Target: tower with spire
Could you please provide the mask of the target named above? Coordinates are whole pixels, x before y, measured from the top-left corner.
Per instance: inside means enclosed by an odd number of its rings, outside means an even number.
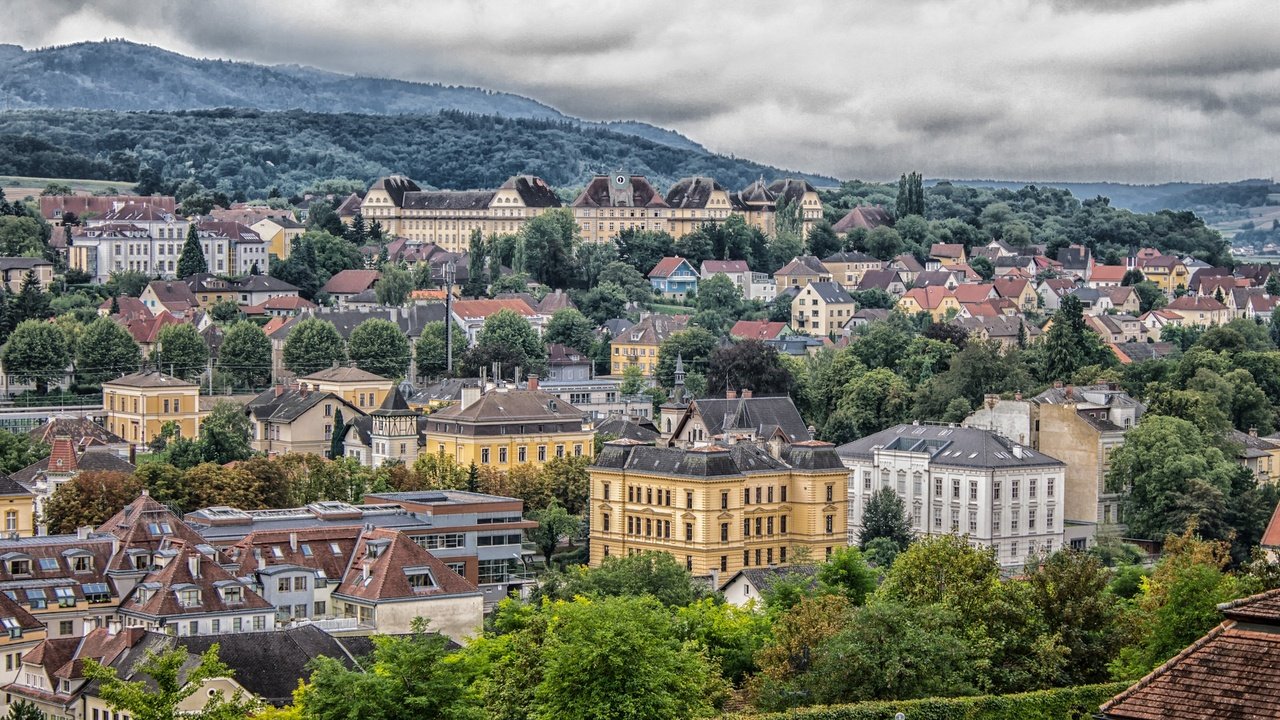
[[[659,407],[659,445],[668,445],[688,408],[686,401],[685,379],[686,375],[683,364],[682,355],[678,353],[673,377],[674,381],[670,399]]]
[[[418,453],[418,444],[417,413],[410,409],[399,387],[394,387],[380,407],[370,413],[371,422],[370,439],[372,467],[379,467],[389,460],[402,462],[407,466],[411,466],[416,460]]]

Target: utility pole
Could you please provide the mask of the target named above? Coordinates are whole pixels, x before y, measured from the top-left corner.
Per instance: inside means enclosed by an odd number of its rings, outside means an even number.
[[[451,378],[453,367],[452,338],[451,303],[452,295],[452,289],[456,273],[456,266],[453,260],[449,260],[444,264],[442,269],[446,292],[446,315],[445,319],[446,333],[447,376]]]

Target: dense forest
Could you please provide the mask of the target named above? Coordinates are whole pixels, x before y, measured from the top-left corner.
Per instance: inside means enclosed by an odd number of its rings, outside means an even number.
[[[516,173],[532,173],[559,187],[581,186],[592,174],[621,168],[666,186],[684,176],[708,175],[737,190],[761,176],[771,180],[788,174],[777,168],[697,150],[683,149],[611,131],[584,128],[572,122],[505,118],[448,111],[433,115],[386,116],[220,109],[183,112],[127,112],[56,110],[26,110],[0,113],[0,174],[128,181],[142,180],[148,172],[169,180],[192,180],[210,190],[263,198],[274,188],[288,196],[327,178],[351,178],[366,182],[388,172],[400,172],[440,189],[494,188]]]

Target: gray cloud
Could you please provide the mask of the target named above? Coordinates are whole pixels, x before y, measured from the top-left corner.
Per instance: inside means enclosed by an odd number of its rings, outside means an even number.
[[[199,56],[309,65],[335,71],[413,80],[477,85],[527,95],[588,120],[635,119],[671,127],[720,152],[846,177],[891,178],[912,168],[931,176],[1072,180],[1109,179],[1140,181],[1233,179],[1277,174],[1280,155],[1280,16],[1271,0],[954,0],[867,0],[784,4],[763,0],[727,4],[664,0],[636,3],[588,3],[581,0],[434,0],[429,3],[323,0],[262,3],[249,0],[143,3],[132,0],[33,0],[3,12],[0,41],[34,46],[119,36]]]

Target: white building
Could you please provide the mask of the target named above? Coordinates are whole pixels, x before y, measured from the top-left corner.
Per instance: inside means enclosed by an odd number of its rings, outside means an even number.
[[[851,473],[849,483],[849,542],[858,542],[865,508],[874,493],[883,488],[892,488],[904,502],[917,536],[951,533],[965,535],[974,545],[994,547],[1001,566],[1020,568],[1030,553],[1062,549],[1064,541],[1063,513],[1065,464],[987,430],[928,424],[903,424],[836,448]]]

